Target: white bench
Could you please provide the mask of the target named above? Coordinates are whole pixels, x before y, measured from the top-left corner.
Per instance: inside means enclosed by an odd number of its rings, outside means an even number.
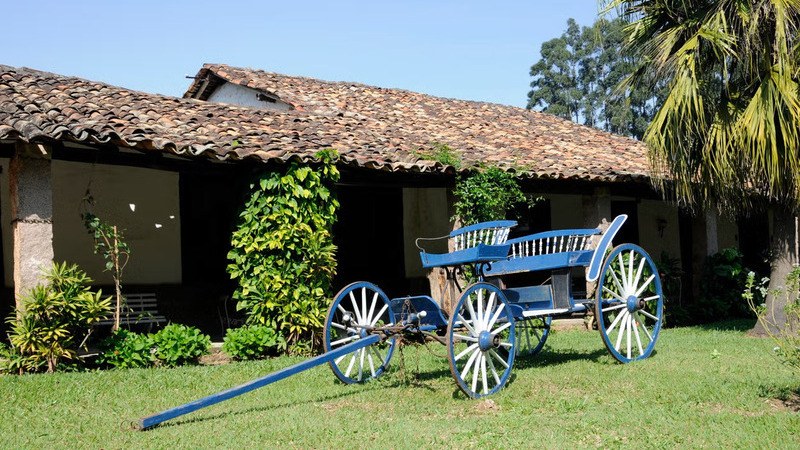
[[[157,309],[157,298],[155,293],[124,294],[125,302],[121,307],[120,318],[120,325],[150,324],[151,328],[153,324],[159,324],[167,322],[166,317],[160,314]],[[113,313],[97,322],[100,325],[114,325],[114,320]],[[116,299],[112,298],[112,306]]]

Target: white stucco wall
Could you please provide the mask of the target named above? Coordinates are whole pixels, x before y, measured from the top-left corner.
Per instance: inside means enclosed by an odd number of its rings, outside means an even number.
[[[54,160],[52,164],[54,250],[56,261],[66,261],[79,264],[98,284],[109,284],[113,282],[109,273],[104,271],[105,259],[92,253],[93,243],[81,220],[81,201],[89,185],[96,204],[95,213],[107,222],[123,228],[131,251],[131,259],[123,274],[123,284],[168,284],[181,282],[181,241],[178,173],[172,172],[122,166],[98,165]],[[132,211],[131,204],[136,205]]]
[[[654,260],[659,260],[663,251],[673,258],[680,258],[679,216],[677,208],[662,201],[654,200],[641,200],[638,206],[638,222],[640,246],[646,250]],[[662,230],[658,231],[661,226]]]
[[[207,101],[212,102],[254,107],[281,110],[287,110],[292,109],[290,105],[279,100],[272,102],[258,99],[259,91],[236,84],[229,83],[225,83],[212,92]]]

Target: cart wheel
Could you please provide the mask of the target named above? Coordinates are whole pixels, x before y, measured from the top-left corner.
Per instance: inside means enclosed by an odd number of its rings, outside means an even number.
[[[542,318],[534,318],[515,322],[517,343],[516,344],[516,357],[530,357],[535,355],[542,350],[549,335],[552,317],[548,317]]]
[[[502,388],[507,381],[510,374],[514,358],[515,329],[512,311],[507,300],[499,288],[484,282],[478,282],[469,287],[460,298],[449,320],[447,332],[448,346],[448,360],[452,374],[460,389],[472,398],[478,398],[495,393]]]
[[[384,292],[374,284],[367,282],[356,282],[345,287],[337,294],[328,311],[325,326],[325,349],[328,351],[370,335],[368,327],[395,324],[395,318],[388,299]],[[395,347],[395,338],[387,341],[369,346],[344,355],[329,363],[334,374],[343,382],[349,384],[363,382],[380,376],[387,368]]]
[[[641,248],[632,244],[624,244],[614,248],[605,260],[598,283],[595,310],[597,325],[604,343],[614,358],[624,363],[648,357],[654,349],[663,321],[663,300],[661,283],[656,266],[647,253]]]

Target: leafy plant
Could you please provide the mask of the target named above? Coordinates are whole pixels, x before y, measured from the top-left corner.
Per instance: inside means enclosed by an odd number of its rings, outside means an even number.
[[[262,325],[251,325],[233,329],[228,329],[225,336],[222,348],[224,352],[236,359],[245,360],[262,358],[266,356],[273,356],[286,347],[286,343],[282,336],[277,333],[273,328]]]
[[[87,335],[92,325],[110,312],[110,298],[101,298],[101,291],[94,293],[86,285],[92,281],[77,265],[71,265],[54,263],[52,269],[43,276],[46,283],[37,285],[28,293],[20,298],[20,307],[6,320],[11,326],[10,340],[21,356],[30,358],[25,367],[34,368],[45,362],[49,373],[54,371],[60,359],[70,359],[75,355],[81,342],[77,340]]]
[[[150,341],[152,345],[152,352],[157,364],[169,367],[174,367],[188,363],[195,362],[200,356],[208,353],[208,349],[211,343],[210,337],[204,334],[197,328],[179,324],[170,324],[165,327],[154,334],[150,335]]]
[[[699,301],[690,307],[692,314],[701,322],[715,321],[730,318],[752,317],[752,313],[747,304],[742,300],[741,293],[745,288],[748,270],[743,266],[743,255],[737,250],[730,247],[708,257],[705,262],[701,284],[701,293]]]
[[[111,225],[103,221],[92,212],[95,203],[93,198],[88,192],[82,201],[87,210],[82,215],[85,227],[94,240],[94,254],[102,253],[106,261],[105,270],[111,272],[115,284],[116,294],[116,302],[114,310],[114,323],[112,327],[112,331],[119,329],[121,311],[123,300],[121,289],[121,283],[122,273],[130,258],[130,250],[124,239],[124,232],[115,225]]]
[[[800,334],[798,328],[800,324],[800,267],[796,267],[786,275],[784,287],[769,292],[767,288],[771,279],[767,277],[761,278],[760,282],[756,283],[756,274],[752,271],[748,273],[746,280],[746,286],[741,297],[746,301],[751,310],[755,312],[765,331],[774,341],[776,345],[774,349],[776,356],[795,371],[800,373]],[[785,300],[784,312],[786,316],[785,320],[778,319],[774,310],[767,311],[764,300],[769,293],[777,297],[783,296]]]
[[[17,374],[21,375],[25,372],[39,371],[44,365],[44,361],[38,360],[32,356],[23,354],[18,348],[8,346],[0,341],[0,374]]]
[[[332,229],[339,204],[333,192],[333,185],[340,176],[335,164],[336,151],[328,150],[316,154],[322,163],[315,168],[291,162],[282,172],[274,171],[261,174],[250,186],[251,192],[240,215],[237,228],[232,234],[227,271],[238,285],[232,297],[238,300],[237,309],[246,311],[248,323],[265,325],[277,331],[291,346],[302,340],[309,342],[312,349],[319,340],[336,266]]]
[[[415,155],[424,159],[436,161],[446,165],[452,166],[457,170],[461,169],[462,165],[462,160],[460,155],[446,144],[436,142],[432,144],[431,149],[421,150],[417,150],[413,152]]]
[[[153,364],[155,360],[152,350],[153,345],[150,336],[146,334],[139,334],[123,329],[118,329],[110,336],[100,343],[100,355],[98,359],[99,363],[113,366],[119,368],[134,368],[147,367]]]
[[[466,176],[459,176],[454,190],[456,215],[452,219],[460,218],[463,226],[488,221],[504,219],[507,211],[517,204],[526,203],[531,206],[539,199],[528,199],[519,187],[513,174],[496,167],[490,167]]]

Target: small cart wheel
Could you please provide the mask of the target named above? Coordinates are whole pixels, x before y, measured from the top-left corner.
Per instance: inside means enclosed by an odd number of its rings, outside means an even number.
[[[465,291],[456,305],[448,323],[447,335],[448,357],[451,372],[460,389],[470,397],[478,398],[495,393],[503,387],[509,378],[515,354],[515,327],[512,310],[507,300],[499,288],[488,283],[480,282],[472,285]]]
[[[552,317],[548,317],[519,320],[515,322],[517,343],[516,348],[516,357],[531,357],[539,353],[544,346],[549,335]]]
[[[356,282],[345,287],[336,295],[328,311],[325,326],[325,350],[329,351],[367,336],[372,328],[395,323],[395,316],[390,306],[389,300],[383,291],[374,284],[367,282]],[[395,347],[395,338],[384,342],[375,344],[344,355],[329,363],[334,374],[346,384],[360,383],[380,376],[387,368]]]
[[[655,346],[663,321],[663,299],[661,282],[656,266],[648,254],[641,248],[632,244],[624,244],[614,248],[604,262],[598,282],[595,309],[597,325],[605,345],[613,357],[624,363],[646,358],[651,354]]]

